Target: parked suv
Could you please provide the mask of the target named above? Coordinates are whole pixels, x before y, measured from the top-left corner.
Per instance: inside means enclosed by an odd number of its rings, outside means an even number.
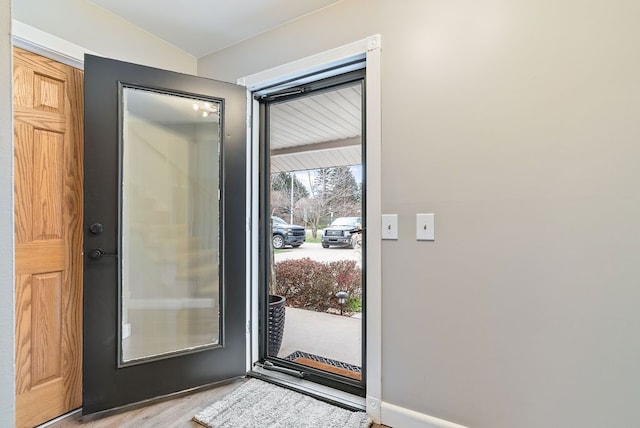
[[[338,217],[331,224],[324,229],[321,239],[322,248],[328,248],[331,246],[337,246],[355,248],[357,244],[357,234],[361,232],[361,217]]]
[[[274,248],[281,249],[290,244],[294,248],[298,247],[304,243],[306,238],[306,229],[302,226],[289,224],[279,217],[275,216],[272,216],[272,243]]]

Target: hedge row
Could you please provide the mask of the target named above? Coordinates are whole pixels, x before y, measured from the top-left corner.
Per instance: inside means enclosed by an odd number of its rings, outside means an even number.
[[[277,263],[275,267],[276,280],[271,292],[285,297],[288,306],[324,312],[331,308],[340,309],[336,296],[337,292],[343,291],[347,292],[350,300],[361,299],[362,272],[354,260],[344,260],[325,263],[312,260],[308,258],[296,260],[286,260]]]

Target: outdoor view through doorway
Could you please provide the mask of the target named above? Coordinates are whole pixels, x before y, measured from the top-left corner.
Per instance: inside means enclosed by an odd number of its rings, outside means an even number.
[[[270,248],[271,275],[268,282],[271,305],[269,319],[267,356],[286,364],[291,363],[300,371],[308,371],[364,389],[364,372],[363,367],[365,264],[364,255],[366,214],[364,208],[366,174],[363,162],[363,71],[351,80],[314,91],[306,91],[283,100],[276,97],[267,104],[269,171],[269,198],[267,210],[271,217],[272,241]]]

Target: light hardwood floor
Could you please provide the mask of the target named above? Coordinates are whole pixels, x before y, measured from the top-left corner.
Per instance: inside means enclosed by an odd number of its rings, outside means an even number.
[[[174,399],[153,404],[95,420],[83,422],[77,418],[67,418],[50,425],[46,428],[155,428],[159,427],[166,428],[190,428],[203,427],[191,420],[194,415],[242,384],[245,380],[240,379],[227,384]],[[373,424],[372,428],[389,428],[382,425]]]
[[[99,419],[84,422],[75,418],[68,418],[50,425],[46,428],[86,428],[148,428],[155,427],[172,428],[186,428],[203,427],[191,420],[194,415],[242,384],[245,380],[237,380],[230,383],[206,390],[197,392],[181,397],[116,414]]]

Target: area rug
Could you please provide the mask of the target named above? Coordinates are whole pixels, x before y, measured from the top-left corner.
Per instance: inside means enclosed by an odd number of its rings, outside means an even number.
[[[221,399],[194,416],[194,421],[208,428],[362,428],[369,427],[370,421],[365,412],[354,412],[324,402],[288,389],[284,388],[256,379],[251,379]]]
[[[348,377],[357,380],[362,380],[361,368],[357,366],[347,363],[312,354],[301,351],[296,351],[284,358],[284,359],[308,366],[340,375]]]

